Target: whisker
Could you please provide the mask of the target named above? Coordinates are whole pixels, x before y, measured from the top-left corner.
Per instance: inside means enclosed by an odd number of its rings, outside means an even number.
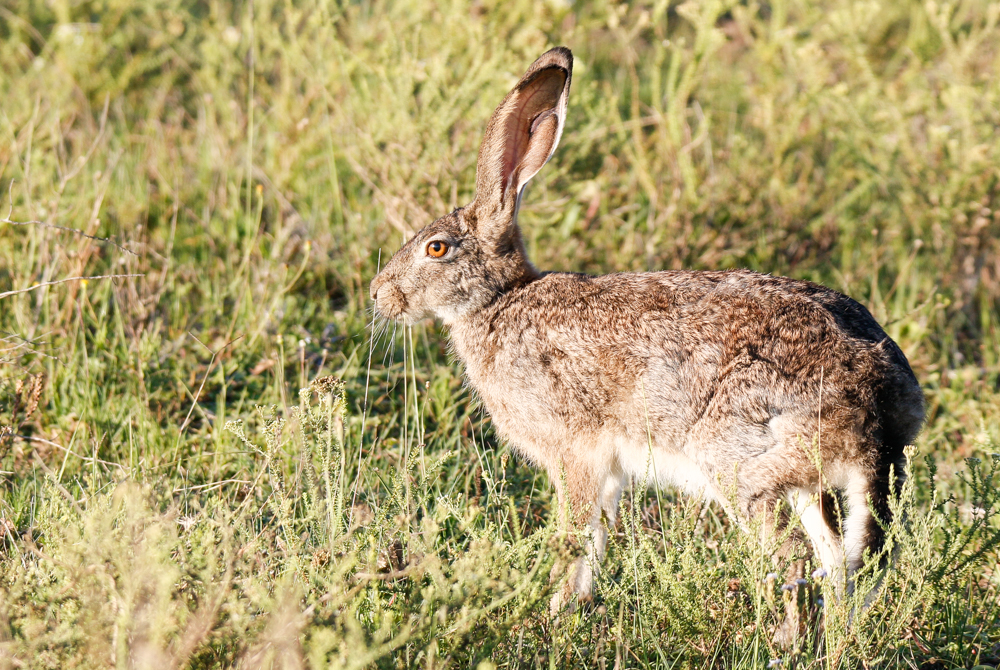
[[[396,324],[394,321],[393,326],[392,334],[389,339],[388,345],[385,350],[385,353],[383,357],[382,366],[385,367],[387,360],[394,359],[394,354],[396,331]],[[390,357],[390,351],[393,354]]]
[[[378,322],[378,316],[374,302],[368,310],[371,319],[368,325],[369,335],[369,346],[367,360],[367,366],[362,417],[358,440],[358,466],[356,476],[352,486],[351,505],[349,524],[353,521],[353,512],[362,471],[364,434],[368,407],[368,399],[371,376],[371,363]],[[381,261],[381,249],[378,258],[377,272],[380,271]]]

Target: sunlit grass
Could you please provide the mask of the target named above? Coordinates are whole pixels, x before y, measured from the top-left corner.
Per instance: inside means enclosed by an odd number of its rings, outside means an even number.
[[[7,3],[0,10],[0,295],[0,331],[0,667],[478,667],[766,667],[964,667],[1000,661],[993,477],[991,452],[1000,451],[1000,194],[999,11],[994,3],[849,2],[748,4],[466,3],[366,2],[345,5],[112,0],[102,3]],[[552,621],[547,612],[551,566],[576,550],[554,527],[550,484],[495,439],[446,350],[447,334],[433,325],[372,331],[366,285],[408,233],[471,198],[477,144],[489,113],[531,60],[555,43],[571,46],[577,59],[566,132],[557,155],[533,182],[520,218],[532,258],[543,269],[588,271],[742,267],[819,281],[863,301],[904,349],[928,395],[928,422],[916,445],[911,482],[899,504],[909,513],[894,529],[898,559],[878,602],[846,626],[851,603],[831,599],[822,580],[785,592],[779,569],[716,508],[666,492],[628,494],[593,605]],[[806,625],[798,653],[776,648],[771,637],[793,592]]]

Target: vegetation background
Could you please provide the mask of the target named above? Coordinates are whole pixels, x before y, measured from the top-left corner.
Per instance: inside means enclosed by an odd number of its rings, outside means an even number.
[[[0,650],[0,668],[597,667],[957,668],[1000,662],[997,549],[1000,406],[1000,4],[983,1],[842,0],[569,2],[558,0],[456,1],[0,0]],[[544,475],[511,458],[466,390],[439,326],[373,330],[366,285],[407,234],[471,198],[478,141],[490,112],[534,57],[555,44],[571,46],[577,58],[567,126],[560,150],[531,186],[520,218],[532,257],[541,268],[592,272],[742,267],[821,282],[863,301],[905,351],[926,391],[928,414],[891,534],[898,559],[875,604],[854,614],[820,577],[795,585],[714,506],[637,487],[626,499],[593,604],[553,620],[547,612],[551,565],[576,551],[551,522],[552,494]],[[800,610],[804,631],[798,648],[780,650],[771,640],[787,602]]]

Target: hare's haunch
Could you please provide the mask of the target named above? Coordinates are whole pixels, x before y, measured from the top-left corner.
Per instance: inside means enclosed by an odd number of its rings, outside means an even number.
[[[590,528],[589,557],[577,564],[569,586],[582,597],[590,595],[593,573],[604,551],[607,529],[601,517],[614,522],[622,489],[630,479],[668,484],[720,501],[742,525],[757,518],[769,536],[779,501],[786,501],[797,514],[827,572],[842,580],[861,565],[866,549],[878,554],[891,513],[887,501],[903,472],[904,447],[914,439],[924,418],[923,395],[904,355],[864,307],[844,295],[812,283],[742,271],[625,273],[602,276],[538,272],[528,260],[516,220],[523,187],[554,153],[563,129],[572,72],[571,51],[558,47],[540,57],[498,107],[488,125],[478,157],[475,201],[421,229],[371,282],[371,295],[381,316],[411,322],[435,316],[449,326],[454,348],[496,428],[525,458],[547,470],[573,523]],[[845,506],[840,519],[832,492]]]

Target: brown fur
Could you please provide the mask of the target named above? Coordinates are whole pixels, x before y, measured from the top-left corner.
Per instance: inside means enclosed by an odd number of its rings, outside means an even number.
[[[890,468],[900,477],[904,447],[916,436],[924,416],[922,392],[902,352],[860,303],[817,284],[745,271],[625,273],[594,277],[567,273],[538,273],[526,256],[516,218],[522,188],[554,151],[562,129],[571,78],[572,56],[561,47],[544,54],[504,100],[490,121],[479,156],[476,200],[417,232],[372,282],[371,293],[380,315],[412,322],[434,315],[449,325],[454,348],[497,429],[527,459],[548,471],[576,523],[591,527],[590,558],[578,566],[571,582],[580,595],[586,596],[607,535],[600,514],[614,521],[621,490],[630,479],[675,485],[720,501],[742,524],[761,519],[766,535],[778,501],[786,500],[798,514],[828,572],[842,575],[859,567],[864,550],[878,551],[884,541],[880,523],[889,521]],[[829,509],[828,489],[841,489],[848,509],[843,533]],[[432,240],[449,244],[448,254],[436,259],[425,251]],[[868,514],[869,501],[880,520]]]

